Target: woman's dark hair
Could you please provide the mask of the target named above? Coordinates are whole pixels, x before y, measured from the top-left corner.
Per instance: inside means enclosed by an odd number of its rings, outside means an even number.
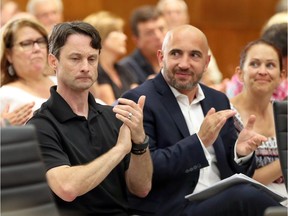
[[[240,55],[240,69],[243,69],[245,61],[246,61],[248,51],[255,45],[262,44],[264,44],[272,47],[276,52],[277,53],[280,67],[280,69],[281,71],[283,67],[282,60],[282,56],[280,50],[273,44],[269,42],[262,39],[258,39],[253,41],[252,41],[245,46]]]

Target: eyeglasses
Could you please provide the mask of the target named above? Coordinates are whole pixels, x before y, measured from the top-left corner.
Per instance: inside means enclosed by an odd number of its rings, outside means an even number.
[[[35,43],[37,43],[37,45],[41,48],[47,48],[47,42],[46,38],[42,37],[43,38],[40,38],[36,40],[26,40],[18,43],[18,46],[19,44],[21,48],[25,51],[32,50],[34,46]]]

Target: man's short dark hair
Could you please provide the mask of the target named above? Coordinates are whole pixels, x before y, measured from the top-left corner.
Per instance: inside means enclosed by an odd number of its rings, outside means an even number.
[[[101,50],[101,38],[98,31],[91,25],[85,22],[79,21],[74,21],[72,22],[65,22],[55,25],[49,38],[49,52],[59,59],[60,54],[60,50],[65,44],[69,36],[75,34],[80,34],[90,36],[92,40],[91,42],[91,46],[92,48]]]
[[[139,36],[138,24],[142,22],[146,22],[151,20],[155,20],[159,18],[161,15],[161,14],[157,9],[155,6],[150,5],[146,5],[138,8],[133,11],[130,19],[130,23],[132,32],[135,36]]]

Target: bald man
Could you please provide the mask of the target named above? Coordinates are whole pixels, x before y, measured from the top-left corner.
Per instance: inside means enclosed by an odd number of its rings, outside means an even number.
[[[210,216],[218,215],[225,216],[263,216],[264,210],[269,206],[276,206],[281,205],[263,192],[248,184],[240,184],[232,187],[207,199],[197,202],[191,202],[184,198],[187,194],[200,191],[236,173],[243,173],[249,176],[253,174],[255,167],[254,151],[266,138],[252,131],[256,116],[251,116],[245,128],[237,137],[232,118],[236,113],[230,109],[229,100],[224,94],[199,83],[201,78],[209,63],[210,59],[207,39],[203,32],[190,25],[183,25],[170,30],[166,35],[162,48],[157,54],[159,63],[162,71],[153,79],[147,81],[138,87],[126,93],[124,97],[137,101],[141,95],[146,95],[146,101],[144,109],[144,123],[145,131],[150,138],[150,149],[153,161],[154,169],[152,189],[148,196],[144,198],[138,198],[131,195],[129,200],[132,213],[142,215],[176,216],[181,215]]]

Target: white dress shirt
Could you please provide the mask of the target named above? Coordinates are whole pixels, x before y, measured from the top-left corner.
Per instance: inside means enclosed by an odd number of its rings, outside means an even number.
[[[204,118],[204,116],[200,102],[206,98],[199,83],[197,87],[198,89],[195,99],[190,103],[188,98],[186,95],[182,94],[174,88],[170,86],[171,89],[174,95],[175,96],[180,107],[191,135],[199,132],[202,123]],[[198,182],[193,193],[201,191],[221,180],[220,179],[220,173],[218,168],[216,165],[217,161],[214,149],[214,147],[212,146],[206,148],[203,144],[199,137],[198,137],[201,143],[204,153],[209,164],[207,167],[200,169],[200,174]],[[234,150],[234,155],[235,155],[234,159],[236,163],[241,163],[245,162],[249,160],[253,154],[253,152],[247,156],[240,159],[237,157],[236,150],[236,144]]]

